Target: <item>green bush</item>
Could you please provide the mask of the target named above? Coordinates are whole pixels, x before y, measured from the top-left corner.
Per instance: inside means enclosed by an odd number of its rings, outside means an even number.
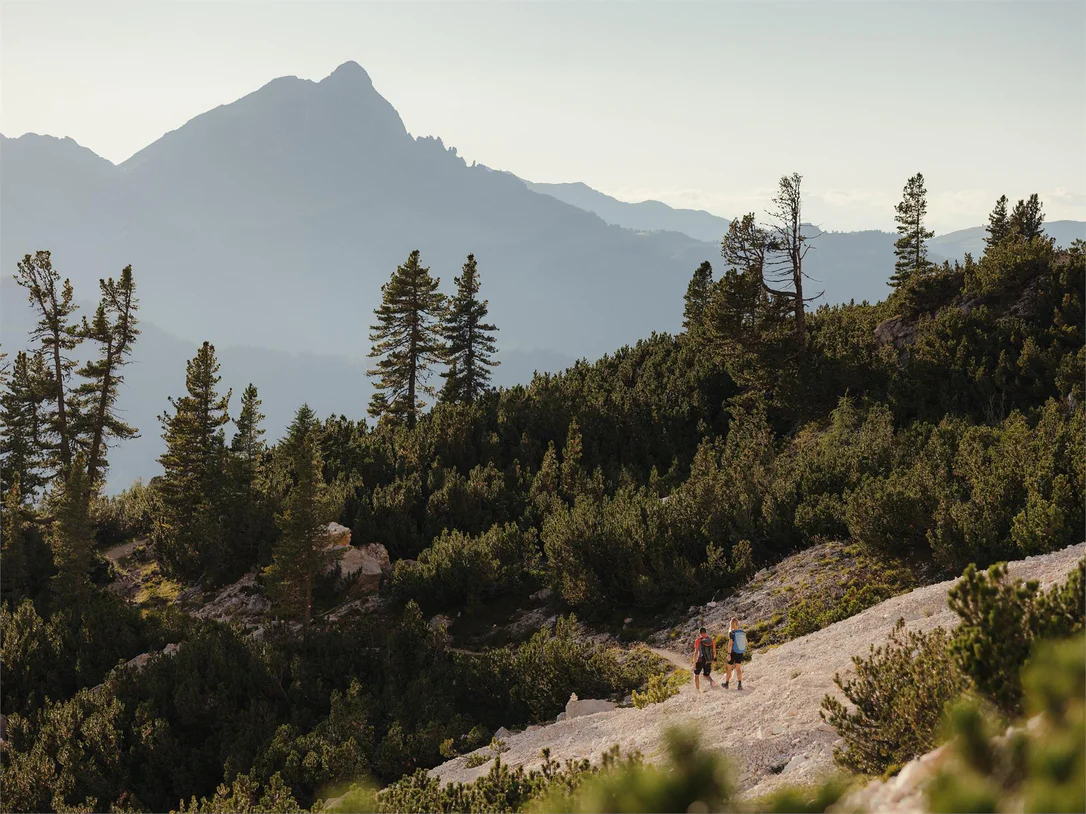
[[[951,639],[950,652],[955,663],[982,695],[1007,714],[1015,714],[1021,710],[1022,690],[1019,667],[1029,658],[1034,641],[1040,638],[1062,638],[1082,630],[1086,613],[1086,593],[1084,589],[1085,559],[1064,584],[1042,594],[1037,582],[1006,581],[1007,572],[1005,566],[993,566],[984,574],[970,564],[961,579],[948,593],[948,604],[962,620]]]
[[[619,757],[617,747],[604,755],[600,765],[595,767],[587,760],[568,761],[563,765],[550,758],[548,750],[543,750],[543,764],[537,769],[525,770],[521,765],[511,769],[497,756],[487,774],[470,783],[443,784],[422,770],[393,784],[375,795],[367,786],[356,787],[341,798],[330,803],[323,810],[333,812],[377,811],[399,814],[428,813],[457,814],[464,812],[494,813],[523,811],[550,793],[567,793],[579,787],[587,777],[638,761],[639,756]]]
[[[188,805],[182,799],[177,810],[181,814],[235,814],[240,811],[249,814],[292,814],[303,810],[295,799],[289,787],[277,773],[265,786],[255,781],[247,774],[236,776],[230,784],[221,784],[211,798],[203,797],[199,801],[193,796]]]
[[[1049,272],[1056,258],[1056,251],[1050,239],[1042,235],[1029,240],[1005,240],[987,250],[981,260],[967,268],[964,279],[965,289],[968,293],[983,296],[996,296],[1020,291],[1031,283]]]
[[[136,538],[148,536],[152,530],[156,513],[157,499],[153,486],[144,484],[138,479],[133,485],[116,495],[98,497],[91,506],[91,513],[97,543],[100,547],[105,548]]]
[[[539,812],[578,812],[582,814],[604,814],[608,812],[675,812],[728,810],[733,799],[734,789],[729,770],[719,753],[700,748],[696,735],[690,731],[674,729],[666,734],[668,760],[665,766],[648,765],[636,760],[615,763],[571,790],[556,789],[532,808]]]
[[[877,551],[899,554],[910,551],[925,550],[928,546],[927,533],[933,522],[932,518],[936,507],[936,496],[917,467],[906,469],[895,469],[886,476],[875,476],[866,479],[846,497],[845,518],[850,536]]]
[[[641,709],[655,703],[660,703],[679,693],[683,687],[690,682],[691,671],[683,669],[679,669],[667,674],[655,674],[650,677],[645,692],[640,692],[635,689],[632,693],[632,702],[636,708]]]
[[[494,526],[484,533],[473,537],[457,531],[445,531],[413,562],[400,560],[396,563],[391,588],[391,595],[403,602],[414,600],[422,607],[430,609],[472,604],[517,590],[530,581],[538,568],[539,554],[534,530],[523,531],[514,524]]]
[[[997,427],[945,428],[957,436],[950,469],[944,470],[939,480],[939,504],[929,537],[936,559],[956,571],[973,561],[979,565],[1060,549],[1082,540],[1083,484],[1072,479],[1072,460],[1081,444],[1083,413],[1081,406],[1070,416],[1053,400],[1047,404],[1032,428],[1024,415],[1015,413]]]
[[[554,718],[565,706],[572,692],[584,697],[622,696],[645,684],[652,673],[659,672],[660,659],[619,659],[618,650],[602,648],[584,639],[576,617],[559,617],[553,629],[542,629],[528,641],[515,647],[491,649],[481,654],[454,653],[453,687],[463,694],[464,708],[471,710],[481,720],[494,726],[543,721]]]
[[[14,611],[0,606],[0,662],[2,666],[4,687],[2,709],[4,713],[19,712],[27,714],[42,706],[46,697],[57,699],[69,698],[79,689],[97,685],[117,664],[163,643],[156,619],[143,620],[138,611],[113,594],[99,593],[89,598],[81,607],[59,610],[43,620],[30,600],[24,600]]]
[[[817,538],[838,539],[848,535],[845,509],[847,496],[864,478],[887,471],[892,464],[895,439],[892,414],[885,404],[874,404],[864,411],[860,410],[852,398],[842,397],[826,422],[810,425],[792,438],[777,460],[777,476],[772,486],[773,508],[781,517],[780,522],[795,528],[801,542],[808,545]]]
[[[82,689],[67,701],[46,703],[29,716],[13,715],[9,718],[1,779],[4,791],[4,810],[22,812],[71,810],[75,806],[88,811],[108,811],[113,803],[123,802],[131,810],[149,810],[133,792],[129,764],[125,757],[124,704],[101,690]]]
[[[736,410],[727,439],[707,438],[699,445],[688,478],[663,500],[647,487],[620,486],[612,495],[577,494],[572,507],[559,506],[547,516],[542,533],[550,585],[572,606],[590,611],[622,605],[652,605],[678,598],[700,598],[733,586],[751,573],[758,557],[754,541],[765,539],[764,498],[772,476],[773,438],[762,409]]]
[[[891,774],[911,759],[937,746],[944,708],[959,697],[968,685],[965,679],[947,658],[949,636],[941,627],[926,633],[905,630],[904,621],[900,619],[885,645],[872,648],[867,658],[853,657],[855,676],[847,678],[835,676],[834,682],[850,703],[851,708],[828,694],[822,701],[821,717],[835,728],[844,741],[844,747],[834,751],[839,764],[853,771],[869,774]]]
[[[953,742],[951,762],[943,766],[927,787],[928,801],[932,812],[994,812],[999,811],[1078,812],[1086,810],[1086,637],[1079,635],[1063,642],[1045,642],[1023,674],[1026,712],[1038,720],[993,739],[1002,727],[974,703],[965,703],[954,709],[946,736]]]

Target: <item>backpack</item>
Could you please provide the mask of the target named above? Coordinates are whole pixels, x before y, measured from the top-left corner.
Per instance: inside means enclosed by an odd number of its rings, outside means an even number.
[[[707,634],[699,639],[698,643],[699,659],[706,661],[712,661],[712,640]]]
[[[732,653],[742,654],[746,652],[747,643],[745,631],[741,629],[737,629],[732,632],[733,634]]]

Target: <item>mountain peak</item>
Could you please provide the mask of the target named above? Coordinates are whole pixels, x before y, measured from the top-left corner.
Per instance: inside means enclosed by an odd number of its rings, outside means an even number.
[[[372,81],[364,68],[354,61],[350,60],[340,65],[327,77],[321,81],[321,84],[330,83],[350,82],[353,84],[364,84],[365,86],[372,87]]]

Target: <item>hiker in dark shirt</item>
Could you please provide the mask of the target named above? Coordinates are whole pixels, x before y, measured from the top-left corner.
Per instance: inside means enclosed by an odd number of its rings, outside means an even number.
[[[730,621],[728,652],[726,663],[726,676],[722,687],[728,689],[733,669],[737,674],[738,679],[737,690],[743,690],[742,678],[743,678],[741,663],[747,658],[747,643],[745,631],[739,625],[739,620],[734,617]]]
[[[702,627],[694,643],[694,678],[696,691],[700,691],[699,675],[704,675],[709,682],[711,688],[716,686],[710,675],[712,664],[716,657],[716,649],[715,640],[707,634],[706,628]]]

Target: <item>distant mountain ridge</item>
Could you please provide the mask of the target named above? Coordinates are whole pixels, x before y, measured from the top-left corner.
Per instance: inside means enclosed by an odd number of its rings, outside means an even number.
[[[553,197],[597,215],[608,223],[639,231],[673,231],[707,242],[719,242],[727,232],[730,221],[702,210],[674,208],[659,201],[625,202],[594,189],[581,182],[553,184],[524,181],[530,190]],[[937,260],[963,260],[966,252],[978,257],[983,253],[986,227],[978,226],[937,235],[928,242],[930,256]],[[1061,220],[1045,223],[1045,232],[1061,246],[1067,246],[1077,239],[1086,240],[1086,221]],[[879,235],[897,238],[893,233],[874,230],[864,232],[834,233],[848,235]],[[811,225],[809,235],[818,235],[823,231]]]
[[[718,242],[727,231],[729,220],[702,210],[676,209],[654,199],[633,203],[621,201],[598,191],[581,182],[556,184],[525,181],[528,188],[535,192],[548,195],[576,207],[596,214],[608,223],[636,231],[675,231],[705,242]]]

